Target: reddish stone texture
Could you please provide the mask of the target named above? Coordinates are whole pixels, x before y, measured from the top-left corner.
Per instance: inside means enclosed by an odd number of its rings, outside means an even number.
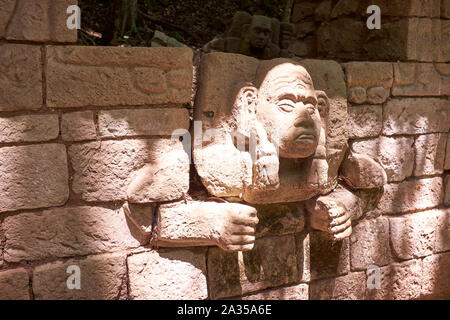
[[[29,142],[49,141],[57,138],[59,134],[59,122],[57,114],[50,114],[48,115],[30,115],[10,117],[0,117],[0,143]]]
[[[62,205],[68,200],[69,194],[69,188],[67,159],[65,146],[61,144],[44,144],[40,145],[36,145],[0,148],[0,212],[56,206]]]
[[[217,299],[236,296],[261,290],[272,287],[284,285],[298,281],[299,277],[297,267],[297,262],[295,240],[291,234],[287,236],[273,237],[257,239],[253,250],[245,252],[240,252],[228,253],[217,247],[210,248],[208,254],[208,279],[210,298]]]
[[[126,291],[126,285],[125,281],[126,273],[126,255],[122,253],[116,253],[86,257],[85,259],[74,259],[63,262],[54,262],[36,267],[33,272],[33,292],[36,300],[108,300],[118,299],[121,295],[122,291]],[[69,289],[67,284],[71,275],[75,275],[74,271],[68,268],[71,266],[75,266],[79,268],[80,282],[80,289]]]
[[[159,104],[180,104],[190,102],[193,72],[192,62],[193,54],[189,48],[131,48],[107,47],[56,46],[48,46],[47,51],[47,106],[54,108],[80,107],[97,106],[129,106]]]
[[[361,106],[349,107],[349,115],[348,130],[350,139],[359,138],[363,138],[376,137],[380,135],[382,127],[382,107],[375,105],[368,105],[366,106]]]
[[[446,99],[426,98],[404,98],[402,99],[396,98],[387,102],[383,108],[383,134],[387,135],[408,134],[421,134],[441,132],[448,132],[450,125],[449,116],[450,118],[450,105]]]
[[[23,268],[1,271],[0,274],[0,300],[30,300],[29,291],[29,277],[27,271]]]
[[[78,0],[15,0],[16,4],[15,10],[6,31],[6,40],[21,40],[41,42],[52,42],[73,43],[77,41],[77,29],[71,30],[67,28],[67,20],[70,16],[66,12],[69,5],[77,5]]]
[[[202,300],[208,297],[206,274],[206,250],[202,249],[189,250],[181,249],[172,250],[166,249],[165,252],[159,253],[155,251],[136,254],[128,257],[129,295],[130,299],[145,300],[162,300],[173,299]]]
[[[450,71],[450,67],[446,64],[418,63],[396,63],[394,66],[394,83],[392,93],[395,96],[431,96],[448,95],[450,91],[448,78]]]
[[[447,138],[447,134],[431,134],[427,135],[422,135],[416,138],[414,146],[415,156],[415,167],[413,172],[415,176],[422,176],[431,175],[442,174],[444,169],[445,149],[446,142]]]
[[[0,88],[3,88],[0,92],[0,111],[33,110],[41,109],[43,99],[42,96],[42,78],[41,51],[40,47],[20,44],[0,44],[0,75]]]
[[[448,220],[450,216],[450,210],[432,210],[412,214],[402,217],[390,218],[390,241],[393,251],[394,257],[405,260],[422,257],[432,254],[434,252],[449,249],[448,239],[450,239],[450,220]]]
[[[395,214],[434,208],[441,204],[443,200],[443,182],[441,177],[431,178],[407,181],[397,184],[389,184],[385,185],[383,194],[378,204],[377,209],[384,214]]]
[[[171,136],[176,129],[185,130],[189,130],[190,124],[189,113],[187,109],[159,109],[126,109],[106,111],[99,112],[99,129],[101,137],[115,137],[128,136],[151,135],[160,135]]]
[[[350,258],[352,270],[365,270],[371,265],[383,266],[389,263],[390,250],[389,249],[389,221],[385,218],[380,217],[380,218],[368,220],[364,220],[360,222],[354,227],[350,240]]]
[[[448,300],[450,297],[450,253],[443,253],[445,254],[434,255],[426,257],[423,261],[423,271],[424,283],[422,289],[422,294],[421,298],[426,299],[439,299]]]
[[[146,140],[129,140],[94,142],[69,146],[69,158],[74,171],[72,186],[73,191],[81,196],[85,201],[114,201],[127,199],[127,188],[133,180],[139,173],[139,168],[152,169],[154,173],[149,177],[150,190],[145,195],[147,202],[175,200],[181,198],[187,192],[189,185],[189,159],[179,140],[163,139],[150,139]]]
[[[63,140],[68,141],[75,141],[92,140],[96,138],[97,136],[94,120],[94,116],[92,111],[84,111],[78,112],[66,113],[62,115],[61,127],[61,131]]]
[[[39,212],[25,213],[7,217],[3,223],[6,240],[4,252],[4,259],[9,262],[39,260],[51,258],[60,258],[134,248],[139,246],[139,242],[135,237],[136,233],[130,226],[125,216],[122,212],[100,207],[66,207]]]
[[[310,300],[361,300],[365,298],[366,280],[365,272],[359,272],[357,273],[353,273],[340,277],[320,280],[311,282],[310,287]]]
[[[240,299],[244,300],[309,300],[309,288],[308,284],[299,284],[291,286],[272,289],[253,294],[245,296]]]

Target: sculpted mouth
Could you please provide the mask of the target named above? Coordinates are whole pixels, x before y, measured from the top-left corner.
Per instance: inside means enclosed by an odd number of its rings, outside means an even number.
[[[316,137],[315,133],[311,131],[304,131],[306,132],[302,132],[296,136],[295,141],[303,141],[307,140],[311,141],[315,141]]]

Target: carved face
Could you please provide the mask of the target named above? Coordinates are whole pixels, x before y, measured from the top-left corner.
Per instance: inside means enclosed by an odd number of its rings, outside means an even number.
[[[317,108],[317,97],[310,76],[303,67],[289,63],[284,63],[273,68],[267,75],[263,81],[258,92],[257,119],[264,126],[269,138],[279,149],[280,156],[284,158],[305,158],[311,156],[315,151],[319,141],[321,124],[319,112]]]
[[[266,47],[270,39],[272,30],[271,24],[271,20],[267,17],[255,15],[252,19],[252,22],[249,29],[248,34],[248,38],[251,46],[260,49]]]

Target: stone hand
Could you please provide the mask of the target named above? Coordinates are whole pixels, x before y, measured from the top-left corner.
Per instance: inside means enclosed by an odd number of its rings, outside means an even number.
[[[255,208],[245,205],[233,203],[229,203],[221,206],[224,210],[217,215],[215,234],[214,238],[217,245],[224,250],[232,252],[239,251],[247,251],[253,249],[255,238],[255,227],[259,221],[257,217],[257,212]]]
[[[340,241],[350,236],[352,232],[351,219],[351,215],[345,207],[334,199],[328,198],[327,195],[319,198],[316,200],[311,200],[307,202],[307,209],[311,215],[311,227],[314,229],[329,233],[330,233],[335,241]]]

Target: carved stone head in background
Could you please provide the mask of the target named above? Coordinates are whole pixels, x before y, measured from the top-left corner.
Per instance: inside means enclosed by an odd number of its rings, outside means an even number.
[[[208,43],[203,48],[203,52],[211,52],[216,51],[242,54],[254,57],[260,59],[271,59],[279,57],[288,57],[287,46],[292,35],[294,26],[290,23],[277,21],[277,19],[259,15],[252,16],[248,13],[239,11],[235,14],[230,28],[226,33],[224,37],[214,39]]]

